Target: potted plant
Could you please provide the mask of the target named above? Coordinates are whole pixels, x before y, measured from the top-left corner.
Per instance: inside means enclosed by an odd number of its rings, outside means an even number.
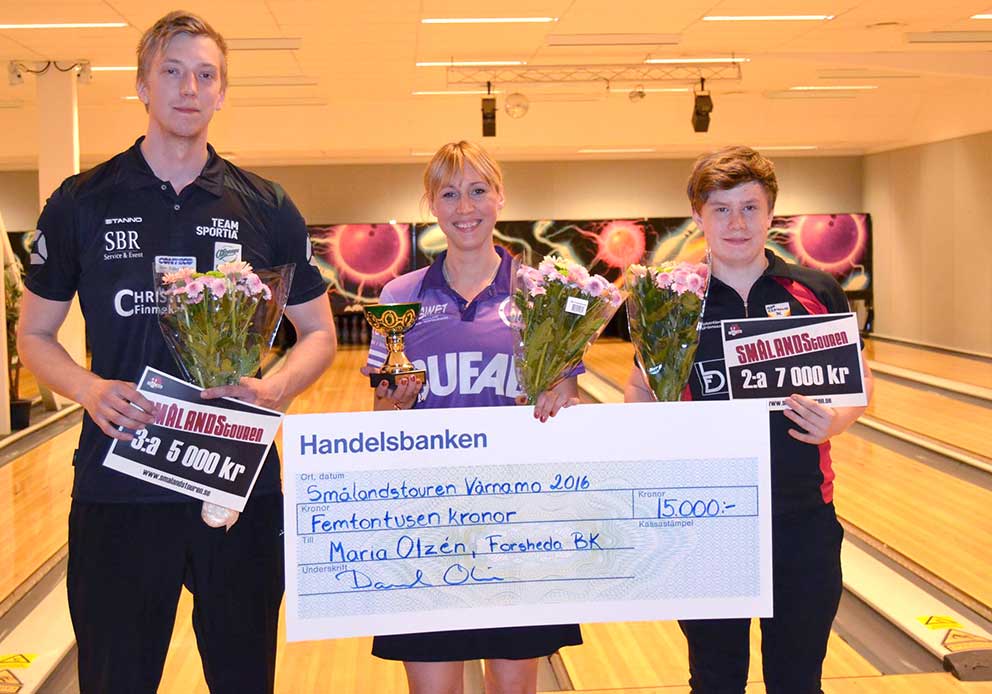
[[[10,409],[10,421],[12,429],[24,429],[30,424],[31,400],[19,398],[19,380],[21,364],[17,350],[16,335],[20,309],[20,300],[23,294],[21,277],[22,267],[18,258],[11,253],[5,254],[4,273],[7,341]]]

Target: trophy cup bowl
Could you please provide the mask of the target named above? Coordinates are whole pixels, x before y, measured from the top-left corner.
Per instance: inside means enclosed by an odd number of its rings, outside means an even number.
[[[384,337],[388,353],[387,358],[380,371],[369,375],[371,387],[375,388],[384,380],[388,382],[390,388],[395,388],[398,379],[404,377],[411,378],[423,385],[426,379],[426,372],[415,367],[404,354],[404,334],[414,326],[419,314],[420,302],[395,304],[378,304],[366,306],[364,310],[365,319],[374,331]]]

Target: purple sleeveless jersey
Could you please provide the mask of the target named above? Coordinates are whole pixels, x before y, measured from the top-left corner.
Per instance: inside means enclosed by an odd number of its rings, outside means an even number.
[[[405,335],[405,353],[414,365],[427,371],[427,383],[420,393],[417,408],[473,407],[511,405],[520,393],[513,363],[513,337],[508,318],[511,302],[510,294],[513,259],[503,248],[496,246],[502,262],[493,282],[469,304],[448,285],[442,270],[445,253],[438,256],[431,266],[398,277],[387,284],[380,295],[380,303],[421,302],[421,309],[417,324]],[[379,368],[387,357],[384,339],[376,334],[372,339],[367,364]],[[571,375],[585,371],[580,365]]]

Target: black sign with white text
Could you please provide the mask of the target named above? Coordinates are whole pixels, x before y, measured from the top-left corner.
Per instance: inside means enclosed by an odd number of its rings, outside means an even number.
[[[115,440],[103,464],[129,475],[186,495],[239,511],[243,509],[280,424],[282,413],[228,398],[205,400],[199,396],[202,389],[147,366],[138,384],[138,390],[154,404],[155,423],[135,432],[132,442]]]
[[[785,409],[784,399],[794,394],[802,394],[830,406],[862,406],[866,404],[858,328],[855,313],[730,320],[721,321],[725,360],[731,399],[767,399],[771,410]]]

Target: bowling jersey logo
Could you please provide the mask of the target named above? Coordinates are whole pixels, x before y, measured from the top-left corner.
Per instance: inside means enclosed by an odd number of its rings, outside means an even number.
[[[214,258],[213,269],[217,269],[219,265],[230,262],[242,260],[242,245],[224,242],[215,242],[214,251]]]
[[[782,303],[766,304],[765,306],[767,317],[787,317],[791,315],[791,307],[789,302],[780,302]]]
[[[516,325],[520,325],[521,315],[519,310],[511,297],[507,297],[500,304],[498,308],[498,315],[501,321],[508,327],[512,328]]]
[[[700,384],[700,391],[704,397],[713,396],[728,392],[723,359],[717,359],[694,363],[694,370]]]
[[[31,247],[30,260],[30,265],[42,265],[47,261],[48,253],[46,239],[42,230],[36,230]]]

